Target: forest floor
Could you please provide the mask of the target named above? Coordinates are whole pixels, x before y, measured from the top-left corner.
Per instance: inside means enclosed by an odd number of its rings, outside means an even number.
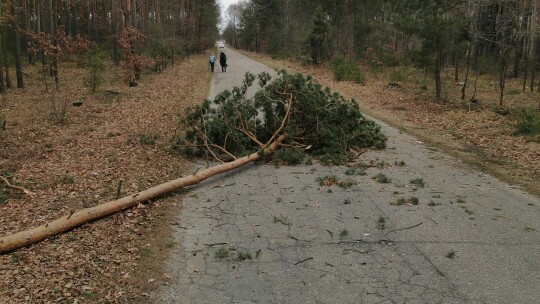
[[[122,81],[121,69],[112,66],[104,73],[106,78],[98,93],[91,94],[85,82],[88,72],[74,63],[65,63],[60,70],[60,90],[53,93],[51,79],[40,74],[40,66],[25,67],[25,89],[9,89],[0,102],[0,118],[6,119],[6,131],[0,131],[0,175],[8,178],[11,183],[32,191],[35,195],[29,196],[0,182],[0,236],[31,228],[83,208],[97,205],[175,178],[183,176],[192,164],[170,150],[171,141],[186,106],[199,103],[209,96],[211,74],[207,72],[205,55],[191,57],[167,68],[161,73],[144,75],[138,86],[130,88]],[[161,267],[167,252],[172,214],[179,210],[182,191],[175,193],[48,240],[8,254],[0,255],[0,303],[121,303],[144,302],[146,291],[154,285],[167,280],[168,276]],[[82,101],[82,106],[73,106],[74,101]],[[44,80],[48,82],[46,92]]]
[[[34,191],[33,197],[0,183],[0,236],[36,226],[77,210],[115,199],[121,182],[120,196],[139,191],[186,174],[192,164],[171,151],[171,140],[177,128],[179,117],[187,106],[199,103],[208,96],[211,76],[206,67],[206,55],[191,57],[155,75],[144,75],[138,87],[130,88],[123,84],[120,70],[110,67],[99,93],[90,94],[84,82],[87,71],[73,64],[61,67],[60,91],[52,95],[50,78],[47,92],[38,66],[26,68],[26,89],[9,89],[0,102],[0,119],[7,119],[6,130],[0,132],[0,175],[7,177],[12,183]],[[24,249],[0,256],[0,302],[21,303],[144,303],[150,291],[169,280],[170,276],[163,267],[171,246],[171,227],[176,224],[171,215],[181,209],[182,191],[110,217]],[[363,112],[397,127],[506,181],[522,187],[533,194],[540,195],[540,137],[514,137],[515,121],[511,115],[500,115],[495,112],[497,101],[494,79],[481,78],[476,103],[470,108],[456,101],[460,87],[448,82],[448,102],[441,104],[434,100],[429,80],[415,74],[405,75],[408,80],[399,82],[399,86],[388,86],[390,80],[381,73],[368,73],[365,85],[334,81],[331,71],[323,68],[304,67],[296,63],[251,53],[247,54],[274,68],[285,68],[313,75],[318,82],[359,101]],[[535,106],[534,101],[539,98],[539,93],[521,92],[519,82],[510,80],[505,104],[509,109],[523,105]],[[66,101],[64,122],[53,121],[62,117],[62,101]],[[83,101],[78,108],[71,104],[75,101]],[[427,83],[427,90],[420,88]]]

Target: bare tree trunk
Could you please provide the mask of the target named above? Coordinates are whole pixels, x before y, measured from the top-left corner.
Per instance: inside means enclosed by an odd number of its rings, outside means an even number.
[[[530,5],[528,0],[523,0],[520,5],[521,5],[521,12],[517,17],[519,25],[518,26],[517,35],[514,48],[514,57],[513,78],[518,78],[520,70],[520,64],[521,58],[526,55],[526,50],[524,53],[525,48],[526,36],[525,31],[526,33],[530,9]],[[525,63],[524,67],[526,70],[527,66]]]
[[[436,92],[436,96],[437,100],[440,100],[441,98],[442,85],[441,80],[441,73],[442,53],[442,48],[439,43],[437,43],[436,50],[435,69],[434,73],[436,74],[434,76],[435,80]]]
[[[211,177],[243,166],[273,152],[281,143],[286,135],[281,135],[271,144],[266,149],[235,160],[231,162],[215,166],[194,174],[164,183],[132,195],[127,196],[118,200],[108,202],[94,207],[82,209],[69,215],[61,217],[49,223],[27,230],[19,232],[0,238],[0,254],[9,252],[41,241],[60,234],[89,222],[106,217],[122,210],[136,206],[140,203],[188,186],[196,184]]]
[[[459,62],[458,53],[456,50],[454,53],[454,78],[456,83],[460,82],[459,81]]]
[[[461,101],[464,102],[467,84],[468,84],[468,79],[470,68],[470,62],[472,47],[470,44],[468,51],[467,50],[466,67],[465,76],[463,84],[461,91]]]
[[[502,106],[503,104],[504,92],[505,88],[506,80],[507,67],[506,52],[502,52],[500,61],[499,81],[499,87],[500,91],[499,100],[499,105]]]
[[[6,91],[6,87],[4,83],[3,64],[3,60],[0,60],[0,93],[4,93]],[[1,38],[0,41],[0,58],[3,58],[3,48],[2,50],[3,42]]]
[[[12,13],[15,19],[13,26],[14,43],[15,43],[14,53],[15,65],[16,74],[17,88],[24,88],[24,79],[22,69],[21,59],[20,34],[18,29],[19,25],[19,20],[20,20],[18,11],[19,7],[19,0],[14,0],[12,6]]]
[[[9,68],[9,64],[7,54],[7,50],[4,49],[3,53],[3,57],[5,69],[5,80],[6,86],[7,88],[11,88],[11,81]],[[3,45],[6,45],[5,39],[3,42]]]
[[[530,87],[530,91],[532,92],[534,91],[535,79],[537,67],[539,65],[538,63],[540,60],[540,58],[535,58],[534,57],[533,62],[531,69],[531,76]],[[533,49],[534,51],[534,46]],[[539,45],[538,47],[540,47]]]
[[[523,80],[522,91],[524,92],[526,89],[527,80],[528,76],[528,72],[529,66],[528,68],[529,63],[529,59],[528,54],[525,54],[524,57],[525,57],[524,59],[523,76]]]
[[[24,0],[23,20],[26,32],[31,32],[29,17],[28,18],[30,7],[29,0]],[[26,53],[28,59],[28,63],[32,65],[34,64],[34,58],[32,53],[27,50],[30,46],[30,39],[28,39],[28,35],[24,35],[23,44],[24,48],[24,52]]]

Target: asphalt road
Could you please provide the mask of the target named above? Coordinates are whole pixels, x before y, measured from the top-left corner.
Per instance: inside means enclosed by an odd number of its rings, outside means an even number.
[[[364,153],[357,161],[375,165],[366,170],[367,175],[346,175],[347,167],[310,165],[276,167],[260,162],[211,179],[191,188],[182,203],[184,207],[177,220],[174,252],[167,264],[168,279],[148,300],[154,303],[525,303],[540,303],[540,199],[487,175],[474,170],[457,160],[421,143],[415,138],[379,122],[389,138],[387,150]],[[269,68],[225,47],[229,63],[226,74],[217,68],[213,79],[211,97],[240,83],[246,70],[256,74]],[[352,179],[357,183],[349,188],[321,187],[316,179],[335,174],[341,180]],[[418,204],[397,205],[398,198],[418,197]],[[372,178],[380,172],[392,180],[388,183],[380,183]],[[420,178],[424,181],[425,187],[416,186],[409,181]]]

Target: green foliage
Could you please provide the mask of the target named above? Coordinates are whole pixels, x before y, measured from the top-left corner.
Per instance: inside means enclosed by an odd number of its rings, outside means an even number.
[[[251,260],[252,258],[251,253],[247,252],[238,252],[237,256],[237,260],[242,261],[247,260],[245,259],[249,259]]]
[[[310,55],[311,63],[318,64],[330,58],[331,51],[330,42],[331,27],[327,20],[327,16],[323,10],[321,6],[317,6],[314,13],[313,22],[310,35],[308,36],[306,44]]]
[[[169,43],[166,39],[166,29],[164,29],[162,24],[151,23],[147,26],[145,35],[147,36],[146,43],[146,51],[151,58],[161,60],[159,59],[165,58],[169,55],[170,51]]]
[[[365,77],[358,65],[354,60],[343,58],[345,57],[335,57],[332,61],[332,68],[334,76],[337,81],[341,81],[348,80],[353,81],[356,83],[365,83]]]
[[[514,135],[525,135],[532,136],[540,134],[540,111],[536,111],[535,109],[529,108],[519,108],[514,111],[513,115],[517,122],[517,128],[514,133]]]
[[[346,229],[344,228],[340,231],[339,236],[342,239],[348,236],[349,235],[349,231]]]
[[[396,82],[404,82],[406,79],[406,77],[402,71],[397,70],[393,70],[389,72],[388,77],[389,81]]]
[[[72,176],[68,175],[64,175],[58,182],[60,184],[74,184],[75,180],[76,179]]]
[[[220,247],[215,253],[215,257],[220,259],[225,258],[229,256],[229,251],[228,249],[224,247]]]
[[[360,112],[358,104],[355,100],[347,100],[337,93],[333,93],[302,74],[292,74],[282,71],[272,83],[270,74],[262,73],[257,77],[247,72],[243,84],[230,91],[225,91],[218,95],[213,101],[207,100],[202,104],[191,107],[183,118],[180,129],[186,132],[175,136],[173,148],[180,152],[197,156],[203,156],[209,147],[214,154],[226,160],[227,156],[218,146],[237,156],[244,156],[262,150],[254,139],[261,143],[270,142],[280,128],[290,105],[290,115],[278,135],[286,133],[285,145],[296,147],[296,152],[288,151],[280,155],[289,154],[290,160],[299,161],[298,152],[307,153],[318,158],[322,161],[329,161],[335,163],[342,163],[346,161],[352,149],[369,148],[383,149],[386,145],[386,138],[374,122],[366,119]],[[257,80],[261,89],[253,98],[246,98],[246,90]]]
[[[395,205],[399,206],[406,205],[418,205],[419,203],[419,201],[417,197],[412,197],[408,198],[399,198],[395,204]]]
[[[387,176],[382,173],[380,173],[376,175],[371,179],[375,179],[377,182],[382,183],[390,183],[391,181],[391,179],[387,177]]]
[[[2,192],[0,192],[0,205],[4,204],[7,200],[9,197],[9,193],[4,191]]]
[[[402,0],[399,5],[401,10],[400,14],[396,16],[395,24],[398,29],[406,34],[418,37],[421,42],[421,47],[418,49],[413,49],[405,55],[414,62],[416,66],[420,67],[433,72],[435,81],[440,80],[443,49],[458,54],[463,53],[466,48],[468,37],[462,34],[468,26],[466,23],[467,18],[462,18],[457,11],[452,11],[458,8],[454,1],[448,0]],[[439,98],[441,88],[436,86],[437,95]]]
[[[406,164],[402,159],[401,161],[397,162],[399,161],[395,161],[394,164],[395,165],[401,167],[405,166]]]
[[[103,80],[102,74],[106,67],[105,62],[106,58],[106,54],[100,49],[96,43],[93,43],[87,53],[87,65],[90,70],[89,81],[89,85],[91,89],[92,93],[95,93],[97,89]]]
[[[423,188],[425,185],[425,181],[424,183],[423,178],[416,178],[410,181],[410,183],[414,185],[417,188]]]
[[[279,216],[273,216],[273,222],[276,223],[280,223],[287,226],[292,226],[292,222],[286,217],[280,214]]]
[[[11,260],[12,262],[17,264],[18,263],[22,261],[23,261],[23,257],[17,253],[13,253],[11,256]]]
[[[306,154],[301,150],[295,147],[288,147],[279,150],[275,152],[274,158],[274,162],[275,161],[283,163],[290,165],[296,165],[300,164],[304,162],[306,158]]]
[[[355,168],[353,167],[349,167],[345,172],[346,175],[366,175],[366,172],[362,169]]]
[[[341,188],[345,188],[343,189],[349,188],[358,183],[355,180],[351,179],[347,179],[345,180],[340,181],[338,185]]]
[[[83,291],[82,294],[83,297],[89,300],[96,301],[100,299],[99,295],[96,293],[92,291]]]
[[[386,218],[382,215],[380,215],[378,220],[377,223],[377,227],[382,230],[386,228],[385,226],[386,222]]]
[[[162,136],[158,133],[155,133],[151,134],[142,133],[138,135],[138,140],[140,144],[145,145],[154,145],[158,139],[159,140],[161,137]]]
[[[317,178],[317,181],[319,181],[319,185],[322,186],[330,186],[339,184],[339,179],[334,175],[327,176],[329,175],[326,176]]]

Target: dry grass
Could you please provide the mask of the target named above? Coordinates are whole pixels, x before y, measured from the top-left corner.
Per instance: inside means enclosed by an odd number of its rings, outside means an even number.
[[[63,67],[60,72],[61,86],[54,99],[67,102],[67,111],[63,123],[56,123],[51,114],[52,90],[46,91],[38,67],[27,67],[26,89],[11,89],[0,103],[0,116],[7,119],[6,130],[0,133],[0,174],[9,176],[13,183],[35,191],[35,197],[23,196],[0,183],[0,193],[8,197],[0,207],[0,236],[39,225],[75,210],[116,199],[118,184],[122,181],[121,195],[138,191],[182,175],[190,165],[186,160],[170,152],[170,141],[177,127],[178,117],[188,105],[203,101],[208,95],[210,81],[204,56],[194,56],[156,75],[144,75],[138,87],[130,88],[121,82],[120,71],[110,66],[101,93],[90,94],[84,83],[86,71],[73,65]],[[37,302],[70,303],[77,302],[124,303],[144,299],[145,293],[168,278],[161,267],[163,258],[171,244],[161,242],[170,232],[172,213],[180,207],[175,203],[180,200],[177,193],[88,225],[33,246],[0,257],[0,302],[21,303]],[[84,102],[79,108],[71,105],[76,99]]]

